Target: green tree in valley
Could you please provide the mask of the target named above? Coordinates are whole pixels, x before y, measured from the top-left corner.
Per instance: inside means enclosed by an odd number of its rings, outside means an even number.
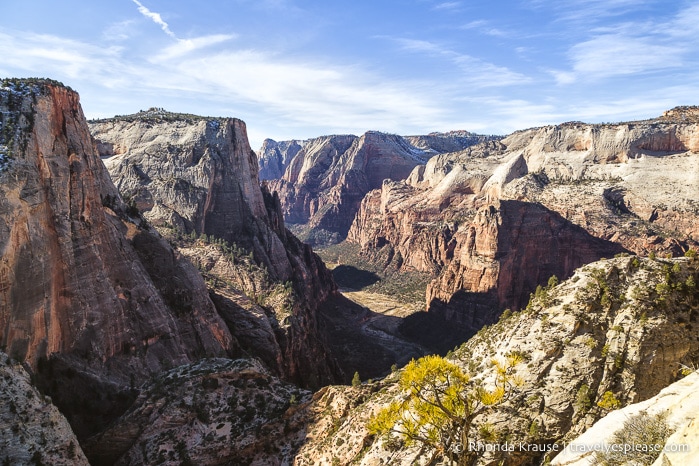
[[[351,385],[355,387],[361,385],[361,379],[358,372],[356,371],[355,370],[351,383]]]
[[[519,378],[514,374],[514,367],[522,361],[521,355],[511,354],[503,361],[495,360],[491,361],[495,369],[495,385],[489,389],[477,383],[458,366],[437,355],[428,356],[410,362],[405,368],[399,381],[399,386],[403,395],[401,401],[395,401],[377,413],[368,424],[369,433],[402,439],[408,445],[416,443],[429,448],[434,452],[430,462],[440,459],[447,459],[451,464],[468,465],[475,461],[476,453],[468,450],[469,439],[475,440],[474,419],[487,410],[506,401],[521,383]]]

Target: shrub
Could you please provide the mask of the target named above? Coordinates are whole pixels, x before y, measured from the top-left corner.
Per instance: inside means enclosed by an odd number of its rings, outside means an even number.
[[[621,403],[615,396],[612,391],[605,391],[600,400],[597,402],[597,406],[601,407],[601,408],[609,411],[617,409],[621,407]]]
[[[628,445],[636,447],[631,451],[619,451],[597,452],[595,456],[598,464],[609,466],[634,465],[652,465],[661,452],[667,440],[673,431],[667,422],[667,413],[660,413],[650,416],[645,410],[627,419],[622,428],[613,434],[611,443],[615,445]],[[637,448],[641,446],[646,448]]]
[[[582,384],[577,393],[574,405],[576,409],[581,412],[585,412],[589,410],[592,405],[590,397],[590,387],[586,384]]]

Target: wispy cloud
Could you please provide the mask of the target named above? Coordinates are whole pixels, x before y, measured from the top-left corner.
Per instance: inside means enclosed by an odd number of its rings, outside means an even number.
[[[569,84],[583,80],[601,80],[612,77],[637,75],[682,68],[687,66],[686,60],[694,51],[699,43],[697,36],[699,32],[699,4],[681,11],[670,20],[650,22],[645,20],[629,21],[612,25],[604,25],[590,30],[590,37],[570,47],[568,53],[572,68],[549,70],[559,84]],[[610,7],[596,0],[569,0],[590,6],[594,11]],[[629,0],[611,0],[611,4],[619,8],[632,6],[644,2]]]
[[[295,129],[326,128],[322,131],[357,132],[373,129],[395,131],[397,126],[409,128],[433,128],[447,121],[445,109],[427,90],[435,86],[415,81],[390,80],[357,66],[342,66],[322,61],[287,59],[269,53],[250,50],[206,50],[199,53],[185,53],[187,48],[200,49],[217,41],[229,40],[229,36],[211,37],[189,43],[184,40],[167,47],[154,59],[147,55],[139,57],[128,56],[122,47],[104,48],[60,37],[15,32],[8,34],[0,32],[0,53],[3,57],[3,66],[27,71],[26,76],[43,75],[65,80],[84,95],[92,95],[95,101],[105,99],[105,90],[112,90],[133,100],[133,111],[146,105],[159,105],[170,96],[195,99],[202,105],[221,107],[223,101],[231,111],[223,115],[242,117],[239,110],[253,107],[257,114]],[[108,116],[122,111],[115,109],[105,115],[105,110],[98,109],[95,116]],[[144,96],[148,96],[149,103],[144,103]],[[119,105],[124,106],[123,98]]]
[[[486,62],[470,55],[457,52],[434,42],[422,40],[399,38],[389,38],[400,46],[402,50],[417,53],[422,53],[448,60],[462,71],[462,81],[481,88],[507,86],[526,83],[530,80],[527,76],[513,71],[506,67]]]
[[[130,20],[120,21],[112,24],[105,29],[102,35],[105,40],[112,42],[117,42],[126,40],[134,36],[136,21],[129,19]]]
[[[511,31],[509,33],[499,28],[492,26],[490,21],[482,20],[474,20],[459,27],[459,29],[464,30],[475,30],[480,33],[486,35],[497,37],[508,37],[512,35]]]
[[[140,13],[161,27],[161,28],[167,35],[176,40],[175,44],[168,46],[159,54],[155,58],[155,60],[168,60],[200,49],[234,39],[238,36],[234,34],[219,34],[183,39],[178,37],[170,28],[159,13],[150,10],[137,0],[132,0],[137,6]],[[276,1],[272,1],[275,5],[282,2]]]
[[[622,75],[628,75],[682,66],[683,49],[670,45],[660,45],[650,38],[628,36],[621,34],[605,34],[573,46],[570,52],[574,62],[573,71],[576,76],[581,77],[589,76],[598,79]]]
[[[637,11],[643,8],[653,1],[649,0],[539,0],[529,0],[528,4],[536,8],[553,10],[559,21],[587,24],[588,28],[590,24],[595,24],[601,21],[620,16],[633,11]]]
[[[140,2],[137,0],[132,0],[137,6],[140,13],[147,18],[151,20],[156,24],[160,26],[163,31],[169,36],[173,38],[177,39],[176,35],[171,31],[168,24],[164,21],[159,13],[153,12],[146,7]]]
[[[220,34],[216,35],[204,36],[190,39],[178,39],[176,43],[165,48],[156,58],[156,60],[169,60],[200,49],[225,42],[236,38],[238,35],[230,34]]]
[[[433,8],[435,10],[444,10],[453,11],[458,10],[462,7],[462,2],[458,1],[454,2],[444,2],[436,4]]]

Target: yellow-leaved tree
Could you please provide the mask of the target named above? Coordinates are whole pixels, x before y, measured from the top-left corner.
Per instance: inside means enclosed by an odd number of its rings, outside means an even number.
[[[408,445],[418,443],[433,450],[430,464],[439,459],[448,459],[452,464],[469,465],[475,461],[477,452],[469,451],[468,444],[475,418],[489,408],[507,401],[521,381],[514,373],[514,367],[523,360],[519,354],[510,354],[502,361],[495,359],[491,361],[495,368],[495,383],[489,389],[476,382],[457,365],[436,354],[411,361],[404,369],[398,382],[403,399],[393,402],[381,410],[369,421],[368,428],[371,434],[400,438]]]

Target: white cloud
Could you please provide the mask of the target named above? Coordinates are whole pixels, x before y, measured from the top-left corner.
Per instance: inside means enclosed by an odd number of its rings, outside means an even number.
[[[190,39],[178,39],[176,43],[165,48],[156,58],[156,60],[169,60],[200,49],[225,42],[236,38],[238,35],[230,34],[216,34],[218,35],[203,36]]]
[[[458,1],[456,2],[443,2],[438,4],[433,7],[434,10],[445,10],[452,11],[460,9],[462,2]]]
[[[150,10],[137,0],[131,0],[138,6],[138,10],[144,17],[151,19],[155,23],[160,26],[163,31],[169,36],[173,38],[177,39],[176,35],[171,31],[168,24],[164,21],[159,13],[155,13]]]
[[[631,37],[620,34],[604,34],[576,45],[570,51],[574,64],[573,68],[575,75],[599,79],[613,76],[634,74],[657,70],[678,67],[682,65],[682,50],[673,46],[661,45],[650,39],[643,37]]]
[[[488,21],[484,20],[474,20],[460,27],[462,28],[459,29],[467,30],[480,28],[484,27],[488,25]]]
[[[135,32],[135,28],[134,27],[136,23],[134,20],[126,20],[115,23],[111,25],[106,28],[102,35],[105,40],[114,42],[123,41],[128,39],[134,36]]]
[[[90,76],[108,79],[108,70],[118,69],[119,57],[122,49],[118,47],[98,47],[73,40],[44,34],[20,33],[8,34],[0,32],[0,52],[5,66],[44,76],[59,75],[71,78],[81,78],[85,76]]]
[[[599,26],[590,30],[590,37],[570,47],[567,54],[572,66],[567,70],[549,70],[559,84],[569,84],[583,80],[597,81],[614,77],[646,74],[660,71],[687,68],[687,60],[691,60],[698,44],[697,33],[699,33],[699,5],[681,10],[672,18],[661,21],[638,21]],[[592,13],[609,8],[630,8],[642,2],[631,0],[611,0],[609,5],[598,0],[569,0],[591,8]]]
[[[530,78],[520,73],[515,72],[506,67],[486,62],[475,57],[457,52],[433,42],[421,40],[398,38],[390,38],[404,50],[412,52],[422,53],[448,60],[462,70],[461,82],[481,88],[509,86],[523,84],[529,82]]]

